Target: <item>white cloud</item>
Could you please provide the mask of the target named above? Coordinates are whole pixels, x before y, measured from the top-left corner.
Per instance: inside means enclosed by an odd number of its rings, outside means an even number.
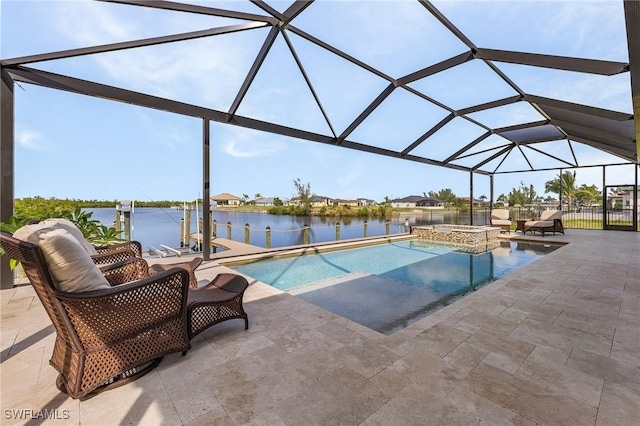
[[[22,130],[16,131],[16,139],[19,145],[25,148],[35,150],[42,150],[46,147],[43,142],[42,135],[39,131],[31,130],[25,129],[27,130]]]
[[[233,157],[246,158],[268,156],[272,155],[282,150],[281,144],[274,142],[269,142],[262,140],[258,142],[250,141],[246,141],[235,139],[226,139],[223,143],[221,147],[222,152]]]

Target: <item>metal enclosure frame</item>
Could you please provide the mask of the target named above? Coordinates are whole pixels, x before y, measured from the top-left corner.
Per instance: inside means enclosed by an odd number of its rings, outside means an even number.
[[[428,0],[415,0],[433,17],[467,47],[467,51],[409,74],[395,78],[295,26],[295,19],[313,5],[313,1],[295,1],[282,13],[261,0],[252,0],[265,14],[256,14],[177,2],[150,0],[96,0],[129,6],[236,19],[238,24],[204,30],[13,58],[0,59],[2,80],[1,105],[2,195],[0,199],[0,219],[5,222],[13,213],[14,82],[24,83],[156,109],[201,119],[203,123],[203,197],[209,197],[209,167],[210,121],[242,127],[309,141],[467,172],[470,176],[470,202],[473,209],[473,175],[478,174],[490,177],[491,201],[493,203],[493,177],[500,174],[547,170],[534,168],[524,148],[556,160],[568,168],[580,167],[571,146],[577,142],[616,156],[627,164],[638,164],[640,149],[637,141],[640,134],[640,9],[640,1],[631,0],[621,1],[625,16],[629,63],[490,49],[477,46]],[[61,59],[171,43],[265,28],[269,30],[234,100],[226,111],[217,110],[58,74],[35,68],[30,65]],[[330,134],[321,134],[241,116],[237,112],[277,37],[284,39],[329,129]],[[387,85],[371,103],[342,131],[335,129],[290,39],[292,33],[386,81]],[[633,114],[614,111],[552,99],[525,92],[495,64],[507,63],[607,76],[630,73]],[[404,90],[448,112],[443,119],[403,149],[392,150],[349,139],[353,133],[393,92]],[[482,61],[503,81],[515,91],[517,95],[459,109],[444,104],[417,90],[409,84],[471,61]],[[416,154],[415,150],[456,117],[483,128],[484,133],[444,160]],[[473,118],[470,114],[520,102],[528,103],[545,119],[501,128],[492,128]],[[535,147],[538,143],[565,140],[572,154],[569,158],[560,158]],[[528,165],[528,169],[505,171],[503,165],[513,151],[521,153]],[[504,145],[491,150],[474,152],[473,148],[492,134],[504,138]],[[456,160],[476,158],[473,166],[463,166]],[[210,240],[204,241],[205,259],[209,258]],[[495,168],[486,167],[495,160],[500,160]],[[6,279],[4,266],[2,283]]]

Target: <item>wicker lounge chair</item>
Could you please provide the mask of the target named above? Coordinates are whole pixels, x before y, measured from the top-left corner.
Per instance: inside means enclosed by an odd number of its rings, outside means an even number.
[[[52,264],[51,259],[58,261],[59,252],[43,252],[39,246],[16,238],[6,233],[0,233],[0,244],[8,256],[19,261],[56,330],[56,339],[50,364],[60,373],[56,383],[59,389],[73,398],[83,398],[91,394],[123,385],[151,371],[160,361],[164,355],[177,352],[185,353],[190,347],[186,314],[189,276],[187,271],[178,269],[162,272],[142,280],[136,280],[140,273],[132,262],[106,265],[101,272],[80,246],[69,258],[61,260],[59,264]],[[74,274],[79,271],[79,258],[86,268],[80,280],[84,287],[82,291],[63,291],[61,274],[71,269]],[[63,267],[66,260],[71,262],[69,267]]]
[[[80,242],[80,244],[100,267],[129,259],[133,257],[142,257],[142,245],[137,241],[126,241],[107,245],[95,246],[85,239],[82,233],[73,222],[63,218],[53,218],[38,222],[31,224],[44,227],[49,226],[64,229]],[[202,262],[202,258],[194,258],[188,262],[179,262],[167,264],[154,264],[149,267],[149,273],[153,274],[171,269],[175,267],[179,267],[185,269],[189,272],[190,280],[190,287],[197,288],[197,279],[195,275],[195,271]]]
[[[542,237],[546,232],[552,232],[555,234],[557,232],[564,234],[564,229],[562,221],[562,212],[557,210],[546,210],[542,212],[539,220],[525,222],[523,231],[523,235],[527,232],[535,233],[536,231],[541,233]]]
[[[495,227],[499,227],[508,232],[510,232],[511,225],[510,214],[509,210],[505,209],[495,209],[491,211],[491,215],[490,219],[491,221],[491,225]]]

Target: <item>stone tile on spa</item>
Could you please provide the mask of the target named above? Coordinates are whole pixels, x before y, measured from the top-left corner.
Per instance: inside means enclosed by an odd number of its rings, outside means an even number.
[[[600,404],[596,426],[617,425],[636,425],[640,424],[640,392],[632,390],[626,387],[605,381]]]
[[[566,365],[569,367],[609,382],[622,385],[631,389],[636,392],[640,392],[640,365],[636,364],[630,364],[622,361],[575,348],[571,353]]]
[[[273,409],[286,424],[295,425],[328,424],[358,425],[377,410],[391,398],[389,391],[379,387],[348,368],[341,368],[319,379],[309,386],[302,392],[298,393],[274,406]]]
[[[597,409],[584,402],[575,399],[568,395],[555,392],[541,384],[526,378],[515,376],[482,362],[469,375],[465,382],[473,392],[517,414],[540,424],[548,424],[552,412],[553,414],[553,424],[581,425],[594,424],[596,419]]]
[[[230,360],[218,366],[205,371],[200,374],[204,382],[211,390],[224,409],[236,424],[242,424],[296,394],[301,389],[287,381],[283,375],[274,371],[267,362],[255,355],[250,354],[243,357]]]

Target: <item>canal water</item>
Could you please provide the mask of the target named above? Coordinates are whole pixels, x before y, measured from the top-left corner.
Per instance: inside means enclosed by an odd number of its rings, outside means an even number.
[[[231,240],[245,242],[245,225],[249,224],[250,236],[249,244],[266,247],[266,226],[271,228],[271,247],[283,247],[303,243],[302,230],[305,224],[309,225],[309,243],[332,241],[336,240],[336,221],[340,221],[340,239],[360,238],[364,236],[365,227],[363,218],[306,217],[283,215],[274,215],[257,212],[218,210],[213,210],[213,219],[216,223],[216,236],[227,238],[227,224],[231,222]],[[173,247],[180,247],[180,222],[185,216],[183,210],[167,208],[135,208],[132,217],[132,239],[140,241],[145,252],[150,245],[159,249],[161,244]],[[395,215],[390,219],[389,232],[395,234],[404,232],[407,223],[411,226],[439,223],[451,223],[468,224],[468,217],[457,212],[439,211],[427,211],[406,213]],[[92,218],[107,226],[113,226],[116,214],[115,208],[86,209],[93,213]],[[367,236],[380,236],[386,233],[386,221],[370,217],[367,221]],[[197,218],[202,218],[202,211],[193,210],[186,213],[191,215],[191,232],[197,232]],[[474,218],[474,224],[484,224],[484,215]]]

